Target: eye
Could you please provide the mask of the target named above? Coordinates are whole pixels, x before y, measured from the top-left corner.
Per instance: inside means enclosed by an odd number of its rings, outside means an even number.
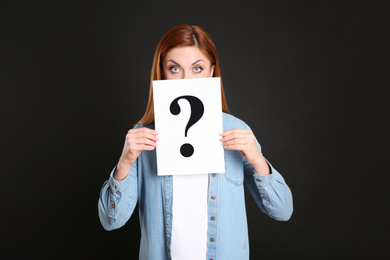
[[[169,69],[171,72],[176,73],[180,71],[180,69],[179,68],[175,66],[171,66]]]
[[[201,67],[197,67],[193,68],[193,71],[196,73],[198,73],[202,71],[204,69]]]

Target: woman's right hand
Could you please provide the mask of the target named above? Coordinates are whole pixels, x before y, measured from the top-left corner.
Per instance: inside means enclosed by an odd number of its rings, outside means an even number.
[[[126,136],[124,145],[121,156],[119,160],[114,178],[117,180],[122,180],[127,177],[129,173],[131,165],[134,163],[143,150],[149,151],[154,149],[158,146],[156,142],[160,139],[157,136],[159,133],[155,130],[144,127],[129,130]]]

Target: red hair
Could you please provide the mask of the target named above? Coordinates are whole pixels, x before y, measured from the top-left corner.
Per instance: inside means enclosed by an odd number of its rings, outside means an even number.
[[[217,53],[215,46],[208,33],[202,28],[198,26],[186,24],[182,24],[174,27],[167,31],[161,39],[155,51],[151,73],[149,96],[149,101],[145,113],[138,124],[148,124],[154,121],[153,89],[153,80],[159,80],[163,79],[162,61],[170,50],[177,47],[189,47],[193,46],[198,47],[203,54],[211,61],[211,65],[214,66],[214,70],[213,77],[221,77]],[[225,97],[223,86],[221,81],[222,112],[229,113]]]

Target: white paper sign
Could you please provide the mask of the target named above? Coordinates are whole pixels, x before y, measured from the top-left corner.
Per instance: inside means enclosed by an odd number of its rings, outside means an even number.
[[[220,78],[212,78],[161,80],[153,81],[153,90],[155,121],[155,128],[159,133],[159,138],[158,145],[156,149],[157,157],[157,169],[158,175],[179,175],[192,174],[221,173],[225,172],[224,153],[219,134],[223,132],[221,94]]]

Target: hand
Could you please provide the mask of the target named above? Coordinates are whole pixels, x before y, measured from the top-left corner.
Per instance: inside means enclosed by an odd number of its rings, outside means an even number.
[[[142,128],[132,129],[128,131],[125,140],[124,146],[122,152],[122,154],[120,158],[117,166],[117,170],[114,176],[116,180],[121,180],[125,178],[128,174],[131,166],[136,160],[143,150],[149,151],[154,149],[158,146],[156,142],[160,139],[156,136],[160,133],[159,132],[145,127]]]
[[[266,175],[270,174],[267,162],[258,148],[256,143],[255,138],[251,130],[247,129],[231,129],[233,130],[228,130],[220,134],[223,137],[220,139],[225,149],[230,150],[239,150],[246,159],[254,168],[256,172],[262,175]]]
[[[152,150],[158,146],[156,142],[160,139],[156,136],[159,134],[157,131],[144,127],[142,128],[132,129],[128,131],[127,136],[126,134],[125,142],[120,160],[124,163],[133,164],[143,150]]]

